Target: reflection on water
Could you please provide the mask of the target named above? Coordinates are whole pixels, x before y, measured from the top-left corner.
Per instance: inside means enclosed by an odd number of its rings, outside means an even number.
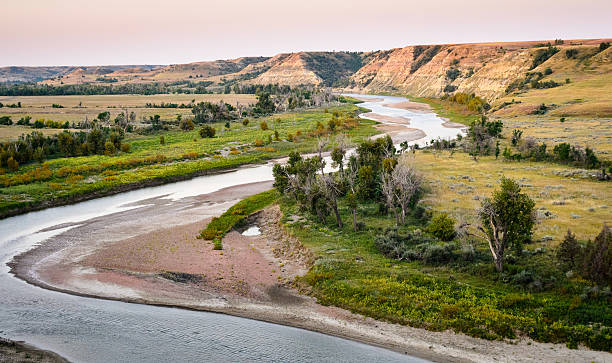
[[[175,200],[216,191],[226,187],[261,181],[272,180],[272,164],[266,164],[217,175],[204,176],[185,181],[133,191],[62,207],[58,207],[0,220],[0,336],[28,342],[42,348],[54,351],[75,362],[165,362],[169,359],[179,362],[198,361],[294,361],[341,362],[346,361],[391,362],[397,361],[422,362],[422,360],[375,347],[304,330],[225,315],[86,298],[50,291],[30,285],[11,276],[6,265],[14,255],[27,250],[48,238],[91,218],[140,207],[136,202],[155,197],[163,197]],[[405,98],[385,97],[383,102],[367,102],[362,105],[382,115],[411,117],[411,127],[423,128],[429,138],[454,136],[458,130],[442,128],[440,119],[431,114],[408,115],[406,111],[382,106],[388,103],[405,101]],[[244,233],[259,233],[256,226]]]

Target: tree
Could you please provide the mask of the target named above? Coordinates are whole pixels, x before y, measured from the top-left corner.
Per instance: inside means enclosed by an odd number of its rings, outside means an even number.
[[[336,219],[337,224],[339,228],[342,228],[343,226],[342,220],[339,212],[338,207],[337,201],[339,196],[341,195],[340,184],[334,175],[330,174],[321,174],[318,179],[320,183],[320,189],[323,193],[328,201],[330,206],[334,212]]]
[[[253,112],[259,114],[269,114],[273,113],[276,109],[274,102],[270,97],[270,93],[263,92],[257,95],[258,101],[254,107]]]
[[[104,146],[104,136],[101,130],[96,127],[89,132],[87,136],[87,146],[89,154],[103,154],[105,149]]]
[[[100,122],[104,124],[108,123],[110,119],[110,112],[107,111],[99,113],[97,117]]]
[[[522,245],[531,239],[535,218],[534,210],[535,202],[526,194],[521,192],[520,185],[510,178],[502,177],[500,189],[493,192],[493,198],[486,198],[482,203],[479,213],[481,224],[477,229],[480,237],[487,241],[494,260],[495,266],[499,272],[503,272],[504,256],[507,248],[514,248],[520,252]]]
[[[604,225],[599,235],[595,238],[594,242],[587,244],[585,260],[584,266],[585,276],[591,280],[601,284],[612,285],[612,231],[608,226]]]
[[[393,180],[395,200],[401,211],[401,223],[405,225],[408,207],[414,202],[421,190],[423,182],[422,176],[414,169],[404,163],[400,163],[394,168],[391,174]]]
[[[405,224],[407,212],[410,206],[415,204],[422,190],[423,178],[416,170],[408,165],[405,160],[396,165],[393,163],[385,170],[381,173],[381,191],[385,199],[385,202],[389,209],[393,210],[398,224]],[[399,208],[400,214],[396,214]]]
[[[579,261],[578,261],[581,254],[581,247],[576,239],[574,234],[568,229],[567,233],[564,239],[557,249],[556,254],[557,259],[563,266],[563,270],[572,270],[578,266]]]
[[[58,134],[57,137],[58,143],[58,147],[61,153],[65,156],[69,156],[74,155],[75,151],[75,144],[74,139],[71,133],[65,131]]]

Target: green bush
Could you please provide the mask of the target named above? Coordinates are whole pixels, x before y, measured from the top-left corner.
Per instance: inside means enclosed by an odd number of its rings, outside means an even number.
[[[199,134],[201,138],[212,138],[214,137],[216,132],[215,128],[212,127],[208,125],[206,125],[199,130]]]
[[[455,225],[456,221],[446,213],[442,213],[434,216],[429,224],[426,228],[426,232],[443,241],[451,241],[456,235]]]

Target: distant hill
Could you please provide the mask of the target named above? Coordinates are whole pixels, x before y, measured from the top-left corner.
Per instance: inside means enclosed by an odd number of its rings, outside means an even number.
[[[533,109],[540,93],[543,103],[552,102],[557,113],[612,115],[612,47],[600,50],[600,44],[612,41],[611,39],[584,39],[580,40],[428,45],[419,45],[373,52],[303,52],[280,54],[273,57],[245,57],[236,59],[161,66],[134,65],[130,66],[72,67],[0,67],[0,82],[36,82],[53,85],[90,83],[95,84],[203,81],[213,89],[235,84],[252,84],[319,85],[360,92],[386,92],[435,97],[454,92],[475,93],[496,105],[504,105],[497,111],[503,113],[528,113]]]

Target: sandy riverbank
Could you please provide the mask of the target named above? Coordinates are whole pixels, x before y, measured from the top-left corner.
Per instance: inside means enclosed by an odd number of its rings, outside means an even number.
[[[62,357],[50,351],[42,350],[22,342],[8,340],[0,337],[0,362],[5,363],[67,363],[68,361]]]
[[[213,215],[218,215],[241,198],[271,188],[270,181],[223,189],[217,192],[178,200],[154,198],[140,202],[137,208],[89,220],[46,241],[39,246],[15,258],[10,265],[12,273],[29,282],[47,288],[78,295],[133,302],[218,312],[298,327],[356,340],[437,361],[553,361],[563,362],[602,361],[610,357],[608,353],[568,349],[564,346],[524,341],[513,344],[485,341],[450,332],[433,332],[374,320],[337,308],[318,305],[313,298],[300,294],[290,286],[294,278],[305,273],[313,261],[309,252],[297,241],[286,234],[280,223],[279,207],[271,207],[258,214],[251,222],[261,227],[262,235],[246,237],[237,232],[229,233],[223,241],[223,251],[214,251],[212,243],[194,238]]]
[[[395,117],[382,115],[371,112],[361,115],[362,117],[380,122],[380,124],[375,125],[375,128],[381,131],[381,133],[372,137],[372,139],[376,139],[382,137],[390,136],[394,143],[399,143],[403,141],[411,142],[426,137],[426,133],[419,129],[409,127],[411,119],[403,117]]]

